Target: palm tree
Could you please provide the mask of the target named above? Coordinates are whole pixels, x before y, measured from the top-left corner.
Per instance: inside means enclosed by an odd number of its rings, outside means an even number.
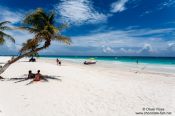
[[[34,40],[36,39],[28,39],[26,43],[23,43],[21,48],[19,52],[21,53],[19,54],[22,54],[26,52],[30,52],[31,50],[31,52],[35,50],[39,45],[37,41]],[[37,52],[35,52],[29,55],[28,56],[33,58],[34,57],[39,57],[39,53]]]
[[[29,13],[24,19],[23,24],[23,26],[19,27],[19,29],[26,30],[35,35],[32,40],[31,38],[30,42],[26,42],[26,45],[21,49],[25,49],[23,53],[22,51],[21,54],[17,57],[13,59],[4,65],[2,69],[0,69],[0,74],[4,72],[11,64],[26,56],[28,56],[35,53],[39,52],[39,51],[47,48],[51,45],[51,41],[59,41],[68,44],[72,43],[71,42],[71,40],[67,37],[61,35],[60,32],[60,31],[67,26],[64,24],[57,26],[55,24],[55,14],[52,12],[46,13],[43,9],[39,8],[40,9],[37,9],[33,12]],[[33,47],[31,46],[36,45],[38,46]],[[32,50],[30,49],[32,48]],[[43,43],[45,44],[42,44]]]
[[[4,31],[9,30],[11,30],[11,28],[7,26],[6,25],[11,22],[7,21],[3,21],[5,22],[0,22],[0,44],[4,44],[5,40],[8,39],[12,41],[13,42],[15,42],[15,40],[12,36],[5,33]]]

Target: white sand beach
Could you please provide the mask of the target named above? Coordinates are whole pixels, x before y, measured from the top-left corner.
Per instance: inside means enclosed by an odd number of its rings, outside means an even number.
[[[117,63],[99,62],[95,65],[83,65],[83,64],[62,59],[62,66],[57,66],[55,60],[55,59],[40,58],[35,62],[27,62],[28,59],[23,59],[11,65],[2,75],[5,79],[0,81],[0,116],[137,116],[139,112],[144,113],[143,107],[149,112],[148,108],[157,108],[156,111],[169,112],[170,116],[175,116],[175,67],[162,65],[136,64]],[[18,78],[25,77],[29,70],[35,73],[38,69],[41,70],[41,74],[52,76],[61,80],[52,79],[48,79],[48,81],[41,81],[26,85],[30,80],[14,83],[18,80],[9,80],[9,78]],[[1,65],[9,59],[9,57],[0,57],[0,61]]]

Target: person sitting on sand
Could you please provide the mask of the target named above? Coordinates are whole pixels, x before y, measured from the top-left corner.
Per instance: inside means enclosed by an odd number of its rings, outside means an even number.
[[[36,76],[31,72],[33,71],[29,70],[28,77],[26,78],[31,79],[32,79]]]
[[[40,71],[39,69],[35,75],[34,81],[40,81],[41,80],[41,76]]]

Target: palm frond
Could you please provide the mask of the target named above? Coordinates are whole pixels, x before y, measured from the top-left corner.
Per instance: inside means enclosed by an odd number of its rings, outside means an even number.
[[[5,33],[4,32],[4,37],[8,39],[14,43],[15,43],[15,40],[12,36]]]
[[[40,8],[35,11],[28,14],[25,18],[23,22],[24,22],[24,24],[30,25],[35,27],[38,28],[42,29],[47,22],[48,18],[47,14],[45,13],[43,9]]]
[[[67,37],[59,35],[55,35],[57,36],[54,36],[54,40],[62,42],[69,45],[72,43],[71,39]]]
[[[22,30],[26,30],[30,32],[31,33],[37,33],[38,31],[38,29],[26,26],[20,26],[22,27],[18,27],[17,29]]]
[[[33,39],[28,39],[27,42],[22,44],[22,48],[20,49],[20,53],[25,53],[27,51],[31,51],[35,49],[39,46],[38,41],[39,40]]]
[[[0,26],[0,30],[2,31],[7,30],[11,30],[11,28],[7,26]]]
[[[67,28],[68,28],[68,24],[64,23],[66,24],[62,24],[58,27],[56,28],[60,31],[59,32]]]
[[[0,34],[0,45],[4,44],[5,40],[3,37],[2,38]]]
[[[5,25],[11,22],[9,21],[2,21],[4,22],[0,22],[0,27]]]
[[[20,29],[24,29],[30,32],[35,34],[34,39],[36,39],[39,45],[41,43],[39,42],[44,42],[45,49],[46,48],[49,46],[50,46],[52,40],[56,40],[67,44],[70,44],[71,42],[70,38],[66,37],[60,35],[60,31],[61,31],[69,26],[67,24],[63,24],[58,27],[54,25],[55,19],[55,13],[53,12],[48,13],[43,10],[43,9],[40,8],[36,10],[32,12],[31,12],[25,17],[24,22],[23,20],[24,26],[22,27],[20,27]],[[22,51],[28,50],[32,47],[28,47],[30,42],[28,43],[26,43],[22,49]]]
[[[49,22],[50,24],[54,24],[55,15],[56,14],[52,12],[51,14],[50,12],[49,18]]]
[[[14,44],[15,42],[15,40],[12,36],[5,33],[1,31],[0,32],[0,37],[4,39],[5,38],[6,38],[13,42]]]

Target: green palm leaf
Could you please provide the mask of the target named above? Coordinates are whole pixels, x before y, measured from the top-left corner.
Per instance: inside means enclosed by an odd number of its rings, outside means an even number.
[[[11,22],[7,21],[3,21],[5,22],[0,22],[0,44],[3,44],[5,41],[5,39],[9,39],[10,41],[15,42],[15,40],[11,35],[7,34],[4,32],[2,31],[11,30],[11,28],[5,25]]]
[[[49,45],[50,46],[52,40],[54,40],[62,42],[66,44],[70,44],[71,42],[70,38],[60,35],[60,31],[68,27],[67,26],[66,24],[61,24],[58,28],[55,24],[55,13],[53,12],[48,13],[43,10],[44,9],[39,8],[34,11],[29,13],[25,18],[23,22],[23,26],[19,27],[19,29],[26,30],[30,32],[31,33],[35,34],[33,39],[25,43],[22,48],[21,51],[21,52],[30,51],[32,49],[38,49],[36,48],[43,43],[41,42],[44,42],[44,46],[46,49]],[[32,40],[36,40],[37,44],[33,43],[32,42]],[[32,45],[30,44],[34,44],[34,47],[30,46]]]
[[[71,39],[67,37],[59,35],[56,35],[54,38],[54,40],[59,41],[65,43],[69,45],[72,43]]]

